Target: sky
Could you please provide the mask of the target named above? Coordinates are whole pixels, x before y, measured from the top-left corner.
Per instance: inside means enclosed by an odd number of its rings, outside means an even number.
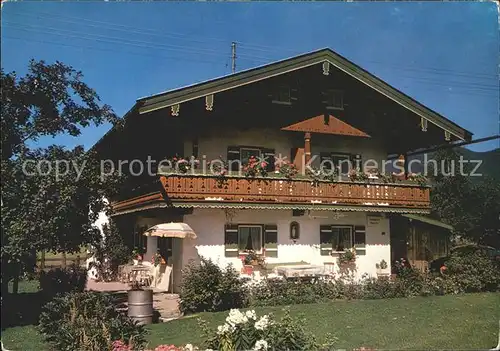
[[[127,112],[138,98],[225,75],[231,74],[231,42],[236,42],[236,72],[322,48],[329,47],[417,100],[474,133],[474,139],[499,134],[499,72],[500,62],[499,15],[497,5],[492,2],[232,2],[27,2],[8,2],[2,5],[2,69],[24,75],[29,59],[42,59],[49,63],[59,60],[83,72],[85,82],[97,91],[102,101],[112,106],[120,117]],[[83,144],[88,149],[110,129],[109,125],[86,128],[79,137],[59,136],[40,140],[37,145],[44,146],[55,143],[72,147]],[[498,140],[468,146],[473,151],[486,151],[500,147]]]

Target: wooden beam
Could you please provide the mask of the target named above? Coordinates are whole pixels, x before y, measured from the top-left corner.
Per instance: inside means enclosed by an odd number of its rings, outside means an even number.
[[[311,157],[311,145],[310,140],[311,142],[311,133],[307,132],[306,131],[304,138],[305,143],[304,145],[305,163],[306,164],[310,161]]]

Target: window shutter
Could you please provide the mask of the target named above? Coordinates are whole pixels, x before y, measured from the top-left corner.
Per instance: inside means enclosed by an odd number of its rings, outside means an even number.
[[[366,253],[366,231],[365,226],[355,226],[354,229],[354,245],[356,252],[357,255],[365,255]]]
[[[332,245],[331,241],[332,237],[332,227],[329,225],[320,225],[320,254],[323,256],[329,256],[332,250]]]
[[[238,225],[226,224],[225,227],[224,243],[225,247],[225,257],[238,257],[239,255],[238,244]]]
[[[240,160],[240,147],[238,146],[229,146],[227,149],[227,160],[230,165],[230,171],[239,171],[238,166],[238,162],[236,162],[230,163],[230,161]]]
[[[278,236],[277,225],[264,225],[264,240],[265,256],[268,257],[278,257]]]
[[[262,149],[262,152],[263,156],[268,163],[267,170],[269,172],[274,172],[275,170],[275,150],[273,149]]]

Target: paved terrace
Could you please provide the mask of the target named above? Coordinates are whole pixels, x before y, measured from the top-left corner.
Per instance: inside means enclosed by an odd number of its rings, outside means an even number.
[[[176,294],[172,294],[157,290],[153,288],[153,307],[160,315],[159,320],[163,322],[179,318],[181,314],[179,310],[179,296]],[[119,282],[97,282],[89,278],[86,289],[87,290],[112,293],[125,293],[131,288],[127,284]],[[127,306],[126,296],[123,304],[119,306],[119,309],[126,310]]]

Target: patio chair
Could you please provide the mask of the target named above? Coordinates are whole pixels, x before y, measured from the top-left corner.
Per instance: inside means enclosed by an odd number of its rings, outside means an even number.
[[[152,274],[150,272],[146,271],[140,271],[138,275],[138,280],[140,285],[145,286],[149,286],[152,284],[153,278]]]
[[[332,277],[335,276],[335,263],[333,262],[324,262],[323,265],[324,265],[323,274],[326,276]]]

